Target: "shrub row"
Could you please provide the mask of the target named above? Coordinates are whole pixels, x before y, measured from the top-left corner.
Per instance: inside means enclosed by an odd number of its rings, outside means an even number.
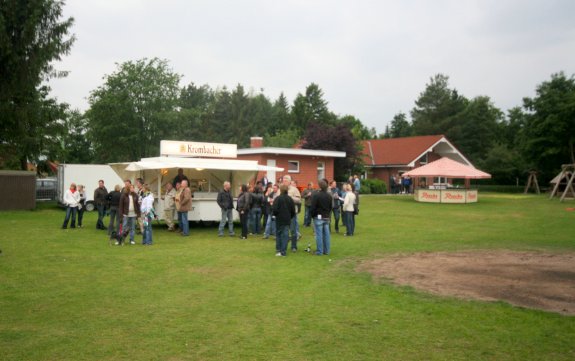
[[[361,182],[360,194],[383,194],[387,193],[387,186],[385,182],[381,180],[377,179],[363,179]]]

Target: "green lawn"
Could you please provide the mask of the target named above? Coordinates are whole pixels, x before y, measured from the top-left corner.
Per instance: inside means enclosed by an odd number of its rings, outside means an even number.
[[[514,307],[502,302],[467,301],[429,295],[412,289],[374,281],[370,275],[353,270],[361,260],[380,257],[390,253],[482,249],[546,250],[556,252],[575,251],[575,212],[566,211],[573,203],[560,203],[542,196],[499,194],[480,194],[480,203],[467,205],[418,204],[409,197],[363,196],[354,238],[333,235],[331,257],[313,257],[302,251],[284,258],[274,257],[276,243],[253,236],[246,241],[235,238],[218,238],[216,228],[193,227],[188,239],[155,227],[153,247],[133,246],[109,247],[105,232],[95,230],[96,214],[87,214],[84,229],[59,229],[65,212],[43,204],[37,211],[0,212],[0,358],[4,360],[427,360],[575,360],[575,317]],[[303,243],[313,242],[311,229],[305,227]]]

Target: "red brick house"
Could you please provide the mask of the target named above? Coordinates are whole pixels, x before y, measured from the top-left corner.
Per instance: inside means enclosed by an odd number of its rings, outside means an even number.
[[[370,140],[362,141],[363,152],[363,159],[366,172],[364,176],[367,178],[377,178],[382,180],[389,185],[389,180],[392,175],[400,175],[405,172],[443,157],[447,157],[469,166],[473,166],[469,160],[460,152],[453,145],[444,135],[431,135],[429,136],[421,136],[397,138]]]
[[[262,165],[284,168],[283,172],[272,173],[268,172],[267,176],[269,180],[275,183],[278,179],[284,175],[289,175],[298,182],[298,186],[303,187],[309,182],[313,182],[316,187],[319,179],[326,178],[331,181],[334,176],[334,159],[340,157],[345,157],[347,153],[338,151],[314,150],[309,149],[289,148],[263,147],[263,137],[252,137],[250,140],[250,148],[240,149],[237,150],[237,159],[242,160],[255,160]],[[257,178],[258,180],[262,179],[266,173],[259,171]]]

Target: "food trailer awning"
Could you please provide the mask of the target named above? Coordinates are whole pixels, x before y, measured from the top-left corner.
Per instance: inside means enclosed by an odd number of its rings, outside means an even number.
[[[423,166],[414,169],[403,174],[403,176],[418,177],[439,177],[463,179],[486,179],[491,178],[491,175],[485,172],[479,170],[473,167],[469,166],[463,164],[445,157],[444,157]]]
[[[109,164],[116,170],[124,170],[130,172],[153,169],[159,169],[182,168],[189,169],[191,168],[200,170],[207,169],[228,170],[233,171],[237,170],[252,171],[263,171],[274,170],[280,172],[284,170],[283,168],[265,166],[257,164],[257,161],[245,160],[216,159],[196,158],[153,157],[151,158],[142,158],[140,161],[124,163],[115,163]]]

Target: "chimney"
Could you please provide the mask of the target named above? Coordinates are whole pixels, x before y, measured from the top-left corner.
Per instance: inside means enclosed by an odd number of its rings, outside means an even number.
[[[259,148],[263,147],[263,137],[251,137],[250,140],[250,148]]]

